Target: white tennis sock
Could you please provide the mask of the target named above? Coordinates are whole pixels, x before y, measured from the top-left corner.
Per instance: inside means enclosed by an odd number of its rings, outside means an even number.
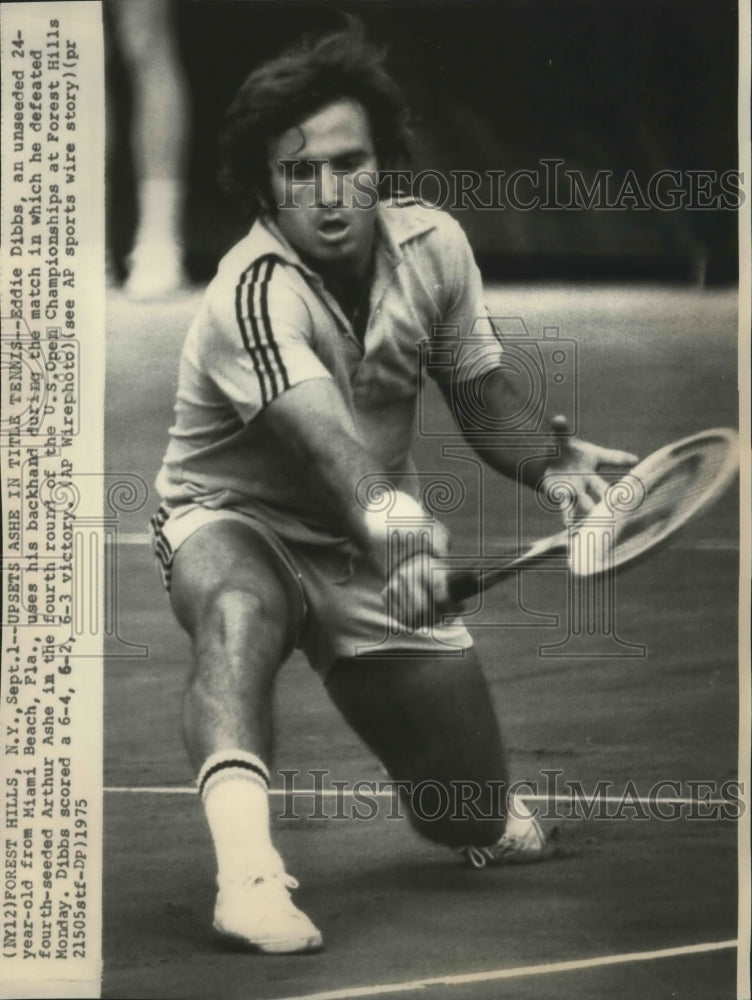
[[[245,751],[232,750],[214,753],[204,763],[196,779],[214,844],[217,861],[219,885],[244,880],[283,869],[283,862],[271,843],[268,795],[270,780],[266,766],[255,754]]]

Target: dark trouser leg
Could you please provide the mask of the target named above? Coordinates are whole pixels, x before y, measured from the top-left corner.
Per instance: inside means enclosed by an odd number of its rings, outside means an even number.
[[[498,723],[491,702],[488,687],[474,649],[468,649],[463,659],[440,657],[340,660],[333,667],[327,679],[327,692],[346,720],[383,763],[393,779],[409,782],[414,794],[403,794],[404,803],[418,807],[408,813],[415,829],[430,840],[454,847],[491,845],[503,834],[506,772]],[[423,782],[427,782],[420,798],[414,791]],[[426,818],[438,812],[436,819]]]

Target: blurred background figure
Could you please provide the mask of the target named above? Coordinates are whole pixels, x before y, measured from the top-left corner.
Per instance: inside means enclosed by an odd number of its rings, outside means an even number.
[[[129,80],[131,95],[130,143],[133,160],[137,221],[131,252],[126,259],[126,292],[133,299],[153,299],[170,294],[184,286],[182,219],[186,186],[185,177],[190,109],[187,87],[176,43],[171,0],[116,0],[109,5],[115,38]]]
[[[584,0],[574,7],[549,0],[432,4],[429,19],[424,0],[373,0],[355,5],[370,37],[388,49],[390,70],[406,92],[413,114],[413,161],[416,174],[433,173],[420,188],[421,197],[442,202],[466,232],[486,281],[666,282],[710,287],[736,283],[738,183],[731,176],[737,165],[737,10],[735,0],[717,0],[710,20],[701,0],[667,0],[653,5],[630,0]],[[223,254],[247,232],[250,223],[220,190],[217,124],[247,73],[301,34],[335,29],[352,3],[332,0],[272,4],[241,0],[113,0],[103,5],[108,55],[108,239],[113,273],[133,298],[157,296],[178,288],[186,273],[196,285],[210,281]],[[462,173],[472,193],[459,198],[437,185],[436,172],[447,180]],[[570,174],[590,193],[603,181],[604,194],[573,201]]]

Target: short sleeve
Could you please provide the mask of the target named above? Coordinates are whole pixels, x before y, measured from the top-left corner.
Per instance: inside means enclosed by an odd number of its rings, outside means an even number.
[[[441,321],[432,329],[432,348],[441,353],[435,356],[451,363],[431,366],[432,375],[440,383],[473,379],[499,367],[502,346],[486,306],[482,278],[470,246],[462,228],[452,219],[443,236],[447,243],[443,257],[447,262],[446,298],[441,310]]]
[[[332,377],[312,348],[312,323],[310,313],[285,264],[273,257],[265,257],[256,261],[239,275],[232,288],[229,281],[220,286],[221,300],[216,291],[211,305],[216,334],[207,346],[204,367],[221,392],[229,399],[244,422],[250,422],[272,401],[292,386],[313,378]]]

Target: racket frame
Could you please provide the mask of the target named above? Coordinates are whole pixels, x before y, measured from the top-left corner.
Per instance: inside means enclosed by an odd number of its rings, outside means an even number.
[[[617,547],[614,559],[597,564],[586,560],[577,566],[573,565],[571,540],[573,535],[608,527],[609,518],[616,522],[606,496],[584,517],[570,524],[565,530],[539,540],[522,553],[510,557],[501,565],[473,570],[449,568],[448,591],[452,602],[465,600],[521,570],[539,565],[543,568],[555,553],[566,553],[568,570],[576,576],[595,576],[619,566],[633,565],[662,548],[689,520],[716,502],[731,484],[738,470],[738,436],[734,430],[722,427],[707,430],[683,438],[654,451],[608,488],[615,491],[630,478],[640,483],[668,466],[670,460],[699,445],[722,444],[726,452],[721,466],[710,485],[660,534],[636,552],[618,554]]]

